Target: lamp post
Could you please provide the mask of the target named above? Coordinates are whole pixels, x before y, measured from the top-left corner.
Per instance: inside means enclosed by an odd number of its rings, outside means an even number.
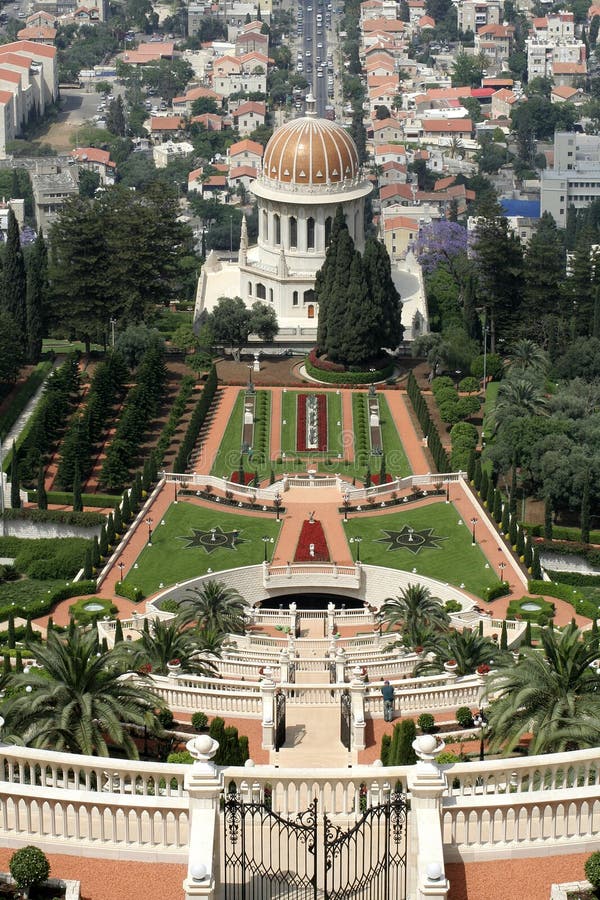
[[[176,481],[174,484],[174,503],[177,504],[178,502],[178,486]]]
[[[117,321],[114,317],[110,319],[111,331],[111,344],[113,349],[114,349],[115,343],[115,328]]]
[[[360,545],[362,541],[362,537],[358,536],[354,538],[354,543],[357,545],[356,550],[357,550],[356,557],[356,561],[360,563]]]
[[[282,500],[281,495],[277,493],[274,498],[274,504],[276,512],[276,521],[278,522],[280,521],[279,514],[280,508],[282,504]]]
[[[122,560],[118,563],[118,567],[120,571],[120,580],[122,584],[123,578],[123,573],[125,566],[124,562]]]
[[[503,580],[503,574],[505,567],[506,569],[506,564],[505,562],[499,562],[500,578],[501,583]]]
[[[271,539],[267,536],[263,536],[262,538],[264,549],[264,560],[265,564],[268,560],[267,553],[267,546]]]
[[[480,761],[483,761],[485,757],[485,729],[488,723],[488,720],[484,713],[483,707],[479,711],[473,718],[474,725],[480,729],[480,744],[479,757]]]
[[[472,527],[472,546],[476,546],[476,540],[475,527],[478,521],[478,517],[474,517],[470,520]]]
[[[148,546],[152,546],[152,529],[153,519],[149,517],[145,520],[145,521],[148,528]]]
[[[350,497],[347,491],[343,496],[344,518],[344,522],[348,522],[348,510],[350,506]]]

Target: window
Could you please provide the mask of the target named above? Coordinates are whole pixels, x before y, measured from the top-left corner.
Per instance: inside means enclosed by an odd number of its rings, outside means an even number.
[[[252,287],[252,282],[249,281],[248,284],[248,293],[251,297],[253,292]]]
[[[310,303],[314,303],[315,299],[315,293],[313,289],[308,289],[310,290],[305,291],[303,295],[303,300],[304,304]]]
[[[279,246],[281,242],[281,225],[280,218],[279,214],[274,214],[274,243]]]
[[[289,227],[289,244],[291,248],[297,248],[297,221],[296,217],[292,216],[288,219]]]
[[[325,246],[327,247],[330,241],[331,236],[332,224],[332,217],[330,216],[325,219]]]
[[[309,217],[307,220],[307,249],[315,249],[315,221],[313,217]]]
[[[273,300],[273,290],[271,287],[269,290],[269,300],[272,304]]]
[[[293,307],[294,306],[298,306],[299,304],[299,298],[298,291],[293,291],[292,300]]]
[[[262,231],[263,231],[262,236],[264,241],[268,241],[269,234],[268,233],[268,212],[264,209],[262,215],[262,220],[263,224]]]
[[[260,299],[266,299],[266,290],[265,285],[261,283],[257,283],[256,288],[256,296]]]
[[[315,314],[315,308],[313,304],[310,304],[307,309],[307,315],[309,319],[310,319],[314,318]]]

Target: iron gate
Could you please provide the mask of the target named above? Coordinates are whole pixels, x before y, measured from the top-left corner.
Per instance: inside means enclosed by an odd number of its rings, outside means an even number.
[[[278,691],[275,695],[275,750],[277,751],[284,745],[286,737],[286,698],[283,691]]]
[[[326,815],[319,817],[316,798],[306,811],[287,820],[271,809],[270,797],[260,802],[244,802],[237,793],[227,795],[224,805],[224,900],[359,900],[406,900],[406,807],[403,795],[393,794],[383,803],[366,808],[353,826],[344,830]]]
[[[352,730],[352,721],[351,698],[350,692],[347,689],[341,692],[340,699],[340,739],[343,746],[349,751],[351,750]]]

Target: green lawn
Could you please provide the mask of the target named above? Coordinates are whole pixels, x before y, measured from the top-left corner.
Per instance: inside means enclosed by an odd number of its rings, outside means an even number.
[[[327,396],[328,436],[328,447],[330,452],[336,456],[339,453],[343,454],[344,448],[344,431],[348,426],[342,422],[342,399],[340,394],[330,391]]]
[[[221,443],[210,473],[215,476],[230,478],[232,472],[238,470],[241,450],[243,414],[245,391],[239,390],[233,410],[222,438]]]
[[[460,517],[453,505],[442,501],[433,505],[375,517],[363,516],[350,520],[345,526],[348,538],[361,537],[360,558],[365,563],[412,571],[459,587],[462,582],[467,590],[479,596],[483,596],[485,588],[498,583],[498,575],[491,568],[485,569],[486,560],[479,547],[471,545],[471,530],[469,524],[457,525]],[[416,554],[405,548],[390,550],[387,543],[378,543],[378,539],[386,537],[383,530],[400,532],[405,525],[418,531],[432,527],[434,536],[444,537],[438,548],[424,547]],[[351,542],[350,547],[355,559],[357,544]]]
[[[35,605],[38,601],[46,599],[47,594],[65,586],[67,579],[52,579],[42,580],[23,577],[19,580],[0,584],[0,606],[11,603],[26,610],[31,605]]]
[[[274,539],[267,544],[268,557],[272,556],[280,527],[273,517],[263,519],[226,512],[215,505],[214,509],[201,508],[186,502],[182,501],[170,506],[164,518],[165,525],[155,522],[151,547],[146,546],[136,561],[138,568],[125,573],[125,581],[132,586],[140,587],[146,596],[157,592],[161,583],[166,587],[207,573],[209,567],[215,572],[226,569],[262,563],[264,556],[263,536]],[[208,533],[213,527],[230,534],[236,530],[240,533],[234,549],[224,547],[207,552],[204,546],[188,547],[186,542],[194,537],[193,528]]]
[[[380,392],[379,397],[380,419],[383,447],[386,460],[386,467],[388,474],[403,477],[412,473],[400,436],[397,430],[384,395]],[[375,470],[379,472],[379,464]]]

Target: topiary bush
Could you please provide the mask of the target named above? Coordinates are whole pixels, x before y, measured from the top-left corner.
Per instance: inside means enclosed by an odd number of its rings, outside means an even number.
[[[193,714],[191,718],[191,723],[193,728],[198,731],[201,731],[207,728],[208,724],[208,719],[207,715],[203,712],[200,711]]]
[[[460,727],[465,729],[470,728],[473,724],[473,719],[471,711],[469,707],[463,706],[456,710],[455,718]]]
[[[431,733],[435,730],[435,720],[433,715],[429,713],[424,713],[419,716],[417,720],[417,724],[421,731],[426,734]]]
[[[589,856],[584,865],[585,874],[588,880],[596,890],[600,889],[600,851],[596,851]]]
[[[45,854],[37,847],[30,845],[18,850],[13,854],[9,862],[10,873],[19,888],[24,889],[40,884],[48,878],[50,871],[50,864]]]

